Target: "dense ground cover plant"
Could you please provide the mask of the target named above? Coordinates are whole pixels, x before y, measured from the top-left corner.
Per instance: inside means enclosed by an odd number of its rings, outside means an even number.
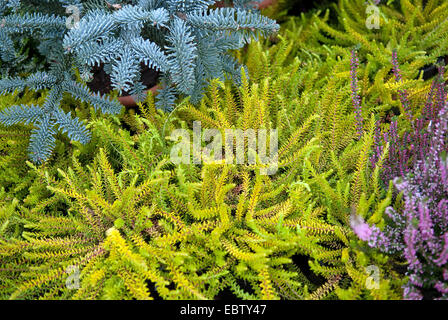
[[[257,168],[240,169],[217,165],[207,165],[202,168],[186,166],[174,168],[166,159],[167,155],[157,131],[152,131],[153,147],[147,146],[147,131],[136,136],[140,146],[137,150],[129,149],[130,137],[101,120],[94,124],[108,149],[114,149],[116,161],[109,161],[103,148],[92,166],[86,170],[73,158],[76,168],[60,173],[65,178],[60,182],[38,170],[57,198],[50,203],[44,197],[40,206],[24,210],[18,217],[27,224],[23,227],[35,229],[33,239],[9,241],[2,249],[3,258],[17,268],[17,258],[23,254],[19,247],[28,242],[54,243],[54,247],[30,244],[28,253],[19,266],[25,269],[38,267],[42,275],[22,273],[13,297],[33,297],[46,293],[45,298],[71,296],[73,292],[63,289],[66,268],[70,263],[82,268],[88,263],[91,267],[83,268],[81,290],[75,294],[75,298],[97,297],[102,298],[149,298],[155,295],[166,299],[181,298],[213,298],[227,286],[239,298],[275,298],[283,287],[284,294],[302,294],[291,298],[299,298],[308,295],[304,285],[309,284],[310,289],[314,287],[291,263],[291,254],[307,248],[294,246],[304,235],[294,233],[295,218],[292,204],[288,200],[270,201],[279,191],[261,186],[269,181],[256,174],[256,178],[251,176]],[[158,118],[165,121],[167,116],[157,115],[153,104],[151,110],[144,111],[144,118],[134,117],[135,124],[146,125]],[[68,203],[71,218],[50,210],[59,199]],[[148,155],[155,154],[162,149],[162,155],[154,159],[151,167],[140,166]],[[249,98],[244,108],[255,107],[254,99],[259,95],[242,91]],[[244,291],[237,281],[247,280],[255,291],[251,293]],[[156,287],[151,294],[145,281],[149,281]],[[56,270],[48,267],[55,264],[61,266]],[[302,221],[303,227],[307,229],[307,221]],[[175,285],[175,289],[168,289],[171,283]],[[257,202],[265,203],[258,209]],[[292,226],[292,231],[281,224]],[[282,267],[290,264],[290,270]],[[281,287],[273,289],[273,283]]]
[[[404,201],[403,207],[398,210],[392,207],[387,207],[386,214],[390,220],[383,232],[376,226],[371,227],[364,224],[356,226],[355,230],[362,240],[368,241],[369,245],[387,253],[401,255],[408,261],[408,269],[409,281],[406,286],[404,296],[409,299],[420,299],[426,296],[432,298],[447,298],[447,292],[446,283],[447,279],[448,245],[447,218],[447,164],[446,160],[447,150],[447,110],[446,105],[439,113],[437,121],[433,124],[427,158],[417,161],[413,169],[406,176],[396,178],[394,182],[398,190],[403,193]]]
[[[23,165],[10,168],[11,176],[24,175],[23,184],[8,175],[0,176],[4,189],[0,191],[0,259],[1,297],[7,299],[218,299],[224,297],[244,299],[374,299],[439,298],[446,294],[446,215],[438,214],[446,211],[446,155],[441,151],[434,157],[423,156],[422,150],[446,149],[446,128],[445,107],[444,68],[435,79],[418,78],[421,67],[436,62],[446,51],[444,3],[440,2],[403,1],[381,6],[383,31],[363,28],[365,2],[342,0],[324,15],[311,13],[292,18],[284,24],[280,34],[259,42],[253,42],[235,53],[235,61],[248,67],[239,69],[240,86],[219,78],[211,80],[198,104],[191,98],[176,103],[172,113],[162,112],[151,93],[139,107],[106,118],[86,103],[77,106],[75,99],[65,96],[61,104],[65,110],[71,110],[86,123],[91,133],[91,144],[66,143],[67,138],[59,135],[55,154],[43,165],[26,164],[26,138],[32,127],[15,125],[24,136],[16,136],[14,130],[1,132],[0,149],[6,156],[4,166],[16,161]],[[204,129],[277,129],[279,144],[278,170],[273,175],[262,175],[263,163],[245,164],[205,163],[176,165],[170,161],[170,152],[177,139],[172,135],[179,127],[192,134],[194,121],[200,121]],[[5,108],[12,104],[39,103],[46,95],[39,97],[28,92],[24,95],[8,94],[0,107]],[[441,41],[441,49],[413,38],[412,34]],[[417,12],[420,8],[429,13],[429,21],[419,18]],[[403,229],[406,237],[394,237]],[[398,173],[402,180],[390,181]],[[395,243],[393,251],[384,244]]]
[[[445,165],[439,153],[445,149],[444,119],[446,99],[445,79],[443,59],[431,59],[443,64],[432,68],[439,71],[439,75],[423,89],[416,89],[422,93],[420,99],[410,99],[414,94],[408,86],[403,86],[408,80],[403,80],[397,50],[392,50],[391,61],[393,78],[399,86],[393,86],[396,91],[400,109],[400,113],[390,117],[383,117],[376,130],[374,152],[371,158],[373,167],[379,158],[387,142],[389,149],[388,155],[383,164],[382,177],[383,183],[388,184],[390,180],[395,180],[396,205],[387,208],[385,219],[378,226],[370,227],[355,216],[352,225],[358,236],[363,240],[368,241],[369,245],[389,254],[396,261],[406,261],[409,281],[404,287],[404,297],[410,299],[433,298],[446,298],[444,270],[445,226],[444,203],[447,197],[444,193],[444,182],[438,182],[445,169]],[[418,7],[423,8],[421,4],[401,3],[411,11]],[[424,71],[411,68],[414,72],[408,75],[414,75],[417,70],[423,78],[427,77],[427,66]],[[428,5],[425,10],[439,12],[433,4]],[[359,96],[355,95],[354,104],[359,109]],[[432,208],[429,203],[442,206],[436,209]],[[439,53],[442,57],[446,56],[446,49]],[[429,170],[435,175],[430,177]],[[419,42],[415,45],[421,45],[425,42]],[[416,60],[414,64],[420,64]],[[420,231],[422,235],[416,235]]]
[[[417,162],[425,160],[430,150],[430,141],[432,134],[431,127],[439,121],[439,113],[445,107],[446,99],[446,94],[444,74],[444,66],[439,66],[439,73],[432,82],[430,91],[424,104],[421,108],[420,115],[406,123],[401,124],[406,125],[404,130],[400,130],[396,117],[391,119],[389,128],[382,131],[380,123],[376,128],[374,152],[371,158],[373,167],[379,158],[386,143],[390,144],[389,154],[384,164],[384,168],[382,171],[382,178],[385,183],[397,177],[404,177],[411,172]],[[405,88],[400,94],[402,98],[403,104],[409,105],[408,96],[408,92]]]
[[[317,59],[312,62],[313,68],[309,69],[309,59],[302,67],[305,75],[314,74],[315,78],[303,82],[303,88],[299,91],[302,96],[295,112],[316,114],[320,115],[320,132],[315,134],[321,146],[316,163],[306,165],[303,176],[296,174],[293,179],[300,179],[311,187],[313,201],[325,211],[321,221],[330,221],[331,225],[340,225],[347,229],[350,212],[354,210],[376,221],[392,199],[389,191],[383,189],[380,176],[381,162],[376,168],[368,164],[370,151],[373,146],[373,128],[374,122],[372,118],[363,127],[360,138],[355,109],[351,102],[352,86],[350,74],[350,56],[342,61],[338,61],[330,59],[323,63]],[[399,275],[388,267],[388,258],[368,250],[347,232],[346,236],[336,233],[334,239],[328,243],[323,242],[321,250],[310,254],[312,261],[311,266],[314,272],[329,278],[344,275],[337,291],[340,298],[356,299],[363,298],[391,299],[399,297]],[[365,287],[368,276],[364,269],[372,265],[381,265],[385,276],[381,282],[381,290],[369,290]],[[250,57],[255,54],[254,61],[263,61],[262,57],[258,56],[252,51]],[[320,83],[312,85],[310,81],[320,79]],[[387,155],[387,150],[383,150],[382,159]],[[259,64],[255,70],[264,70]],[[335,250],[327,248],[335,246],[339,242]],[[297,117],[292,109],[290,114]],[[272,69],[266,74],[273,74]]]
[[[348,135],[344,128],[354,126],[355,120],[350,101],[349,77],[343,76],[327,84],[328,79],[315,83],[315,79],[326,73],[348,67],[349,60],[324,64],[314,61],[306,66],[289,54],[294,43],[284,40],[266,52],[259,43],[249,46],[246,63],[255,80],[249,85],[246,79],[237,91],[229,84],[214,83],[198,109],[188,102],[179,105],[166,127],[166,114],[157,113],[152,103],[149,110],[143,109],[143,118],[132,116],[126,117],[128,125],[140,133],[133,138],[124,130],[104,120],[92,121],[94,145],[108,150],[110,161],[101,150],[102,164],[97,159],[87,173],[74,159],[74,169],[63,170],[64,181],[59,182],[55,177],[44,181],[60,200],[67,203],[77,222],[84,226],[80,234],[92,234],[97,223],[87,220],[86,211],[102,220],[98,238],[92,242],[81,242],[78,252],[68,250],[73,244],[62,239],[81,236],[66,230],[72,223],[57,211],[48,219],[56,202],[46,200],[47,193],[34,208],[26,206],[20,217],[26,221],[26,228],[42,226],[44,230],[33,234],[39,240],[48,239],[50,230],[64,230],[50,236],[58,237],[60,245],[51,248],[30,246],[30,254],[20,263],[20,268],[31,268],[37,264],[41,266],[43,274],[36,277],[24,272],[12,297],[35,297],[47,293],[46,297],[71,295],[70,291],[59,289],[67,275],[64,271],[71,263],[81,268],[92,258],[93,269],[105,278],[114,278],[108,283],[92,282],[88,268],[83,273],[80,297],[150,297],[141,269],[116,269],[116,260],[107,258],[110,249],[105,232],[115,226],[114,241],[124,242],[133,253],[140,252],[132,241],[133,237],[144,237],[138,245],[153,249],[177,246],[166,254],[153,256],[171,263],[170,257],[183,262],[181,270],[177,263],[171,266],[181,274],[162,273],[159,265],[144,257],[132,257],[160,276],[149,281],[157,284],[156,295],[164,297],[212,298],[229,289],[238,298],[258,298],[315,299],[334,296],[332,290],[340,284],[346,290],[352,277],[359,281],[357,291],[363,291],[367,274],[357,271],[350,247],[351,232],[348,223],[350,203],[359,204],[359,212],[381,211],[384,205],[375,207],[375,199],[382,198],[379,187],[367,181],[369,174],[364,172],[368,163],[367,151],[373,140],[373,122],[365,139],[358,141],[355,128]],[[192,120],[200,120],[203,126],[217,129],[279,127],[280,153],[278,174],[271,177],[259,177],[257,166],[236,166],[208,165],[201,167],[183,166],[171,169],[165,158],[168,150],[163,148],[163,138],[176,126],[191,128]],[[30,240],[14,240],[5,245],[3,255],[14,267],[17,258],[24,254],[19,248]],[[313,94],[321,85],[342,89],[346,99],[331,96],[331,90],[323,90],[322,96]],[[146,183],[152,185],[154,190],[141,208],[138,195]],[[149,214],[146,208],[153,212],[155,222],[137,227],[135,217]],[[152,171],[160,160],[150,156],[165,153],[161,163],[165,178],[154,178]],[[396,297],[385,277],[381,293],[374,293],[376,297]],[[295,263],[299,255],[311,258],[311,265]],[[312,283],[304,274],[310,270],[318,276]],[[100,257],[85,255],[96,250],[105,251]],[[199,275],[210,269],[210,283]],[[329,108],[318,110],[321,101],[327,101]],[[177,289],[173,291],[162,289],[174,282]],[[57,272],[46,267],[56,263],[60,266]],[[100,172],[103,182],[97,181],[93,172]],[[365,194],[377,195],[365,204]],[[136,212],[135,216],[122,216],[126,212]],[[137,282],[126,284],[131,275]],[[386,265],[384,256],[375,257]],[[317,74],[314,79],[306,78],[311,73]],[[46,177],[45,170],[40,170],[40,177]],[[110,288],[122,288],[110,294]],[[332,166],[338,167],[337,174],[333,172]],[[337,110],[344,110],[337,118]],[[301,91],[295,90],[300,82]],[[68,253],[72,259],[64,259]],[[342,258],[344,252],[350,256]]]
[[[430,148],[430,130],[428,135],[427,126],[431,123],[435,123],[438,117],[437,113],[446,101],[443,67],[439,67],[440,73],[432,83],[409,80],[402,81],[402,71],[400,66],[404,59],[396,52],[406,49],[400,45],[393,47],[395,32],[368,30],[360,24],[365,22],[364,15],[359,16],[357,28],[350,28],[353,18],[353,7],[357,7],[361,13],[362,3],[340,1],[337,10],[342,14],[337,17],[345,17],[343,26],[348,34],[356,30],[355,35],[337,43],[343,44],[346,40],[345,48],[334,44],[328,39],[329,45],[323,49],[320,43],[312,45],[315,40],[324,41],[321,35],[303,27],[305,20],[309,23],[315,20],[324,33],[329,33],[336,38],[346,36],[336,32],[317,17],[294,19],[289,22],[290,28],[286,31],[290,37],[296,38],[304,46],[297,55],[312,54],[317,58],[338,55],[344,52],[344,56],[351,56],[351,88],[353,111],[357,119],[355,126],[359,134],[369,116],[373,113],[377,115],[378,122],[373,147],[374,153],[368,156],[372,161],[372,171],[383,154],[381,173],[377,186],[378,190],[387,188],[390,180],[396,176],[403,175],[412,168],[414,163],[427,157],[426,153]],[[358,266],[351,274],[353,284],[351,288],[337,291],[340,298],[360,298],[359,293],[365,290],[366,279],[358,271],[363,269]],[[411,54],[406,57],[416,60],[410,64],[422,66],[439,61],[437,55],[445,56],[447,51],[442,49],[436,56],[427,55],[417,56]],[[358,252],[358,262],[363,261],[366,267],[366,256],[360,258],[358,248],[364,254],[370,251],[370,258],[377,256],[380,260],[385,257],[366,249],[362,242],[352,243],[351,248]],[[396,270],[385,271],[382,266],[381,273],[397,274],[397,270],[402,268],[404,258],[391,255],[392,264]],[[381,214],[374,215],[355,206],[355,212],[364,211],[364,215],[382,227],[387,223],[381,218]],[[396,210],[401,211],[400,196],[397,198],[391,194],[382,203],[382,213],[388,204],[394,201]],[[390,16],[383,14],[387,27],[393,26],[397,17],[406,20],[406,16]],[[439,33],[429,28],[429,33],[433,37],[440,37],[440,41],[445,41],[445,30]],[[421,69],[413,67],[408,68],[413,73],[408,73],[405,77],[422,75]],[[421,48],[426,44],[417,37],[410,37],[410,41]],[[443,8],[432,3],[425,8],[428,12],[434,9],[434,14]],[[401,3],[409,10],[424,6],[416,3]],[[394,50],[374,49],[382,41]],[[443,28],[443,20],[433,21],[436,29]],[[401,29],[403,33],[397,36],[397,44],[407,34],[406,29]],[[360,70],[358,56],[365,65]],[[384,134],[381,148],[378,143],[382,135],[381,130]],[[392,13],[391,8],[384,8],[383,12]],[[374,70],[378,72],[373,78],[369,73]],[[377,56],[378,54],[389,54],[389,58]],[[391,123],[389,114],[396,115]],[[428,47],[428,53],[434,52]],[[353,44],[358,46],[353,50]],[[424,77],[428,77],[425,71]],[[373,43],[369,39],[374,39]]]
[[[398,208],[388,207],[386,213],[388,222],[383,232],[376,226],[370,227],[363,223],[355,224],[354,229],[358,236],[372,247],[378,248],[382,251],[392,255],[400,256],[408,262],[408,268],[409,282],[405,285],[404,297],[408,299],[437,298],[446,299],[446,247],[448,243],[446,228],[446,205],[447,195],[445,191],[446,177],[446,124],[447,120],[446,111],[446,94],[444,74],[444,66],[439,66],[439,74],[433,82],[425,104],[419,117],[411,122],[410,131],[405,131],[402,137],[397,134],[397,121],[392,121],[390,129],[382,138],[377,129],[376,144],[376,153],[380,152],[384,141],[388,141],[392,146],[383,171],[383,180],[388,181],[393,179],[398,192],[404,195],[404,203]],[[403,105],[408,104],[407,98],[408,94],[407,90],[401,90],[400,95]],[[394,54],[393,61],[396,78],[400,78],[398,65]],[[374,165],[378,156],[374,154],[372,160]]]
[[[254,37],[264,36],[279,30],[276,22],[255,12],[246,10],[244,1],[236,2],[234,8],[209,8],[216,1],[132,1],[122,2],[68,1],[48,2],[38,5],[33,1],[12,1],[2,0],[0,15],[0,41],[2,60],[10,61],[16,57],[13,38],[31,37],[39,42],[39,51],[46,59],[48,70],[35,72],[24,78],[13,75],[0,80],[0,93],[8,93],[26,88],[33,90],[50,89],[44,105],[15,105],[4,109],[0,115],[0,123],[7,126],[19,123],[33,124],[35,128],[31,137],[29,153],[32,160],[38,164],[48,160],[55,146],[55,128],[66,133],[72,141],[88,143],[90,136],[83,123],[60,109],[60,102],[66,92],[79,100],[88,102],[106,114],[120,113],[121,106],[117,101],[90,91],[83,83],[92,79],[92,67],[102,65],[111,78],[113,88],[120,93],[127,91],[141,97],[145,88],[139,80],[141,64],[162,72],[163,87],[158,96],[158,107],[171,108],[179,92],[198,100],[208,80],[214,78],[224,78],[226,73],[239,77],[239,67],[226,51],[240,48]],[[67,6],[75,15],[72,20],[80,18],[73,26],[68,26],[64,11]]]

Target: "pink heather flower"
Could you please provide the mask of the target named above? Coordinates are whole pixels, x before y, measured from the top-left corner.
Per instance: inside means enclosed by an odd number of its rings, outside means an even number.
[[[398,159],[393,170],[387,173],[406,171],[399,166],[404,158],[411,159],[413,163],[407,170],[413,174],[407,174],[395,179],[394,184],[398,192],[403,192],[404,204],[400,210],[395,210],[391,207],[387,208],[385,213],[390,219],[382,232],[378,232],[377,226],[368,226],[360,219],[354,219],[352,225],[360,238],[369,239],[369,245],[389,254],[397,254],[406,259],[408,264],[407,273],[409,280],[405,287],[404,298],[409,299],[422,299],[426,291],[435,289],[439,294],[439,299],[448,299],[448,272],[446,268],[448,261],[448,189],[446,155],[448,151],[448,106],[447,102],[435,108],[439,111],[436,117],[431,119],[430,125],[425,130],[422,122],[414,122],[413,129],[419,131],[410,135],[411,140],[399,140],[410,152],[402,155],[396,150],[396,156],[389,158],[388,166],[394,165],[391,159]],[[393,122],[387,136],[392,145],[390,150],[394,150],[395,125]]]
[[[431,85],[431,88],[425,105],[422,114],[423,118],[428,120],[433,118],[434,116],[433,108],[434,104],[434,100],[435,92],[438,87],[437,82],[435,81],[433,81]]]
[[[442,159],[441,162],[440,168],[441,174],[441,179],[443,183],[444,181],[444,187],[445,191],[448,191],[448,170],[448,162],[446,159]]]
[[[411,267],[416,268],[418,267],[419,261],[417,255],[417,250],[415,247],[416,240],[417,236],[417,230],[411,226],[409,226],[405,231],[404,235],[404,239],[406,246],[404,251],[404,255],[408,262]]]
[[[369,241],[370,237],[371,237],[373,232],[369,225],[365,222],[361,216],[355,214],[351,214],[350,224],[354,232],[361,240],[365,241]]]
[[[419,203],[418,205],[419,219],[419,226],[421,233],[422,238],[424,241],[428,241],[432,240],[434,235],[433,232],[433,226],[430,215],[429,209],[423,203]]]
[[[444,294],[448,294],[448,285],[447,283],[439,282],[434,286],[440,293]]]
[[[423,298],[423,297],[420,292],[413,287],[409,286],[410,285],[405,285],[404,288],[404,299],[407,300],[422,300]]]
[[[410,111],[410,102],[409,102],[407,90],[398,90],[399,96],[405,113],[409,120],[412,120],[412,115]],[[398,61],[397,51],[395,49],[392,54],[393,74],[394,72],[396,82],[402,82],[401,70],[400,69]]]
[[[397,121],[391,118],[390,128],[383,133],[378,139],[375,132],[375,148],[371,159],[372,167],[374,168],[386,143],[390,142],[389,154],[385,160],[381,174],[381,178],[386,185],[396,177],[404,177],[416,166],[418,162],[424,161],[431,152],[430,147],[430,141],[434,133],[434,128],[440,120],[439,113],[445,106],[447,96],[444,82],[443,80],[444,68],[440,67],[438,76],[433,82],[420,118],[418,118],[411,122],[411,130],[399,137]],[[440,171],[444,180],[447,175],[446,168],[442,167]],[[443,149],[445,144],[439,143],[440,147]],[[396,78],[401,79],[399,72]],[[400,71],[398,67],[396,71]]]
[[[445,242],[442,252],[440,253],[439,260],[438,258],[435,262],[439,267],[445,265],[448,261],[448,231],[444,236],[444,244]],[[444,276],[445,278],[445,274],[444,272]],[[446,272],[446,270],[443,271]]]

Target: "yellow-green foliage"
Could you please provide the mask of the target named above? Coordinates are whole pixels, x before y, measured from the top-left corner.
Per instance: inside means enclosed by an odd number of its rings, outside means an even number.
[[[348,289],[338,289],[339,298],[396,299],[400,297],[400,276],[393,271],[386,257],[373,252],[356,241],[349,226],[349,217],[353,211],[372,222],[380,220],[385,209],[392,200],[391,189],[388,193],[382,188],[379,177],[381,163],[372,171],[369,159],[372,148],[375,122],[373,115],[381,112],[372,107],[363,109],[365,134],[359,142],[356,138],[353,111],[350,98],[349,55],[342,59],[334,59],[329,55],[324,63],[318,58],[301,63],[300,58],[291,59],[291,42],[283,38],[280,43],[267,49],[257,42],[248,48],[247,61],[250,73],[256,77],[273,77],[272,84],[278,102],[271,102],[275,110],[283,110],[285,118],[279,120],[280,136],[287,130],[286,124],[298,128],[305,122],[307,116],[319,119],[314,127],[312,138],[317,140],[315,152],[298,163],[296,170],[285,183],[289,184],[289,189],[299,188],[299,194],[289,193],[295,200],[315,207],[321,213],[312,220],[315,225],[328,224],[335,230],[326,236],[319,236],[317,244],[310,253],[312,270],[328,279],[334,288],[335,279],[339,279],[342,287]],[[364,269],[370,265],[379,266],[383,271],[380,290],[366,290],[366,280],[369,274]],[[286,71],[277,65],[277,61],[284,62]],[[288,141],[286,136],[279,141]],[[292,88],[299,88],[295,91],[288,91]],[[283,100],[290,103],[281,105]],[[382,156],[387,156],[387,148]],[[301,137],[300,142],[307,141]]]
[[[366,24],[372,13],[367,12],[366,0],[340,0],[331,8],[313,18],[313,30],[318,32],[313,32],[313,37],[325,46],[316,45],[315,49],[322,53],[326,51],[328,47],[341,50],[342,54],[346,49],[359,44],[361,53],[368,55],[372,70],[379,70],[390,61],[391,50],[397,49],[404,62],[403,71],[405,75],[417,76],[417,71],[426,64],[433,63],[437,58],[446,54],[448,47],[447,33],[448,29],[447,16],[448,18],[447,2],[442,0],[428,1],[414,0],[384,1],[378,6],[380,15],[379,28],[369,28]],[[331,20],[331,16],[336,17],[337,21]]]
[[[153,131],[154,144],[150,147],[140,144],[132,151],[127,147],[131,141],[148,140],[146,130],[132,138],[120,135],[121,129],[101,121],[93,121],[93,133],[100,133],[105,145],[117,154],[116,166],[111,164],[104,149],[100,149],[92,165],[82,166],[73,155],[73,168],[59,172],[60,177],[48,177],[44,169],[36,169],[39,175],[47,178],[48,189],[55,193],[55,198],[67,204],[68,212],[47,212],[45,198],[39,206],[32,208],[22,207],[15,217],[22,222],[22,239],[10,238],[2,244],[2,258],[6,263],[26,270],[17,280],[12,298],[55,297],[90,298],[150,298],[154,295],[167,299],[191,298],[196,299],[212,299],[227,287],[238,297],[274,299],[281,297],[296,298],[307,296],[308,288],[314,287],[292,263],[291,258],[296,253],[308,254],[315,228],[300,217],[300,213],[286,196],[284,185],[275,184],[252,167],[210,164],[199,167],[182,166],[174,167],[163,155],[145,170],[138,170],[147,156],[164,147],[157,130]],[[72,265],[81,269],[81,289],[77,291],[64,290],[66,268]],[[142,116],[134,116],[135,124],[150,124],[149,119],[158,115],[143,108]],[[154,293],[149,291],[147,283],[154,287]],[[111,135],[104,134],[107,127]],[[245,92],[252,99],[255,95]],[[34,269],[42,271],[38,275]],[[169,121],[178,121],[173,117]]]
[[[71,168],[60,170],[58,176],[49,175],[43,167],[35,170],[54,195],[53,202],[44,197],[37,206],[21,206],[14,218],[21,221],[22,239],[7,238],[2,246],[2,255],[7,264],[24,269],[14,286],[11,298],[116,298],[213,299],[224,290],[230,290],[238,298],[293,299],[314,299],[331,297],[331,292],[350,277],[356,281],[362,277],[351,270],[358,261],[342,259],[343,252],[349,251],[352,234],[348,225],[348,218],[352,207],[365,215],[385,210],[378,202],[391,200],[379,191],[377,172],[370,178],[368,155],[372,142],[374,119],[370,120],[363,139],[357,140],[353,129],[354,117],[344,96],[348,96],[348,77],[340,77],[302,84],[308,73],[320,77],[332,68],[332,73],[347,66],[347,61],[331,61],[332,67],[314,62],[299,67],[300,61],[295,59],[289,64],[288,41],[283,39],[265,60],[265,67],[271,76],[249,81],[243,76],[243,84],[239,89],[215,80],[198,108],[186,101],[181,103],[173,114],[168,116],[155,111],[151,95],[135,116],[132,112],[123,117],[133,132],[120,128],[120,119],[92,119],[90,124],[97,147],[93,163],[81,150],[73,155]],[[231,129],[279,128],[279,172],[272,176],[260,176],[261,165],[204,164],[200,166],[170,164],[168,157],[171,143],[166,139],[173,128],[180,127],[191,130],[193,120],[200,120],[204,128]],[[303,275],[307,265],[294,265],[293,260],[299,255],[310,257],[310,269],[321,278],[322,286],[318,287]],[[80,268],[80,290],[64,290],[69,265]],[[315,90],[326,84],[341,92],[339,97],[332,97],[327,89],[318,95]],[[254,56],[263,54],[260,46],[256,44],[249,48]],[[290,79],[283,76],[292,70],[296,70]],[[249,69],[258,67],[249,63]]]
[[[33,206],[39,206],[39,201],[43,198],[52,196],[46,188],[42,181],[45,181],[46,177],[40,177],[27,165],[28,155],[28,143],[31,132],[32,126],[18,125],[7,128],[0,126],[0,186],[6,190],[8,200],[16,199],[30,207]],[[62,135],[58,135],[55,151],[51,158],[51,160],[41,166],[53,175],[60,168],[65,168],[70,162],[71,155],[74,149],[72,145],[67,147],[66,138]],[[45,98],[45,91],[40,96],[26,90],[24,92],[5,95],[0,99],[0,110],[7,106],[31,103],[38,104]],[[52,199],[46,199],[50,204]]]
[[[24,187],[27,182],[21,181],[26,173],[26,167],[24,164],[28,156],[27,151],[27,142],[29,139],[31,128],[25,126],[17,125],[10,128],[0,126],[0,185],[5,188],[12,188],[11,194],[18,191]],[[16,92],[14,94],[4,95],[0,100],[0,111],[9,106],[19,104],[36,103],[36,99],[35,94],[25,91],[24,93],[20,94]]]
[[[432,83],[421,80],[423,70],[448,54],[448,13],[446,1],[440,0],[427,2],[414,0],[390,1],[381,1],[379,8],[379,29],[370,29],[365,25],[370,16],[366,11],[368,2],[361,0],[340,0],[330,8],[315,14],[292,18],[283,25],[283,34],[293,41],[292,52],[298,59],[324,61],[350,58],[351,50],[357,48],[362,68],[358,71],[360,94],[363,99],[364,119],[373,111],[381,116],[389,114],[398,115],[402,107],[397,94],[398,89],[407,89],[411,100],[411,106],[414,106],[413,114],[418,115]],[[391,71],[392,50],[396,50],[403,80],[397,83]],[[336,75],[349,76],[350,68],[346,68]],[[249,59],[257,61],[255,57],[249,55]]]
[[[400,299],[404,277],[396,271],[401,262],[370,249],[354,235],[350,226],[350,215],[357,214],[368,222],[384,226],[383,213],[388,205],[401,206],[400,196],[394,197],[392,183],[385,187],[379,179],[382,162],[387,156],[387,146],[374,170],[370,162],[377,119],[392,111],[405,124],[396,90],[408,88],[413,115],[418,115],[430,83],[418,77],[418,69],[444,55],[447,50],[445,1],[426,2],[407,0],[381,6],[381,30],[365,29],[365,0],[342,0],[330,11],[337,14],[339,21],[331,20],[330,12],[290,19],[277,38],[253,43],[235,56],[248,67],[248,76],[242,69],[242,84],[239,88],[218,80],[211,81],[206,95],[198,105],[192,105],[188,99],[180,102],[170,115],[155,109],[153,96],[149,94],[145,102],[119,116],[105,118],[82,106],[76,106],[78,114],[88,120],[93,142],[86,146],[74,145],[62,150],[45,166],[24,168],[30,188],[23,194],[0,191],[0,260],[1,298],[22,299],[212,299],[229,292],[242,299]],[[172,130],[182,128],[192,134],[193,121],[201,121],[202,128],[224,129],[278,129],[279,148],[278,171],[273,175],[261,175],[262,163],[238,165],[221,162],[173,165],[170,160]],[[362,136],[357,136],[350,84],[350,52],[357,44],[361,63],[358,72],[364,122]],[[405,81],[397,84],[391,73],[391,54],[396,48]],[[371,266],[379,268],[379,288],[369,287]],[[66,285],[76,267],[79,271],[79,289],[69,289]],[[72,107],[67,99],[65,108]]]

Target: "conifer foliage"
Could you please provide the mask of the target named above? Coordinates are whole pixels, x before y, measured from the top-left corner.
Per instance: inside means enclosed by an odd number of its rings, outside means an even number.
[[[0,123],[7,126],[19,123],[34,125],[29,150],[30,158],[37,163],[42,163],[50,157],[55,145],[55,134],[57,129],[67,134],[71,140],[86,143],[90,140],[90,135],[84,124],[59,107],[65,92],[80,100],[87,102],[107,114],[118,114],[122,107],[117,101],[90,91],[83,82],[91,80],[93,66],[101,64],[111,77],[112,87],[120,93],[125,91],[141,96],[145,88],[140,81],[141,64],[162,72],[161,80],[163,87],[159,96],[158,106],[165,109],[171,109],[177,94],[184,94],[192,97],[193,102],[198,100],[209,79],[218,78],[224,79],[227,74],[232,75],[238,81],[239,67],[235,60],[226,53],[231,49],[238,49],[255,37],[268,35],[278,30],[278,25],[272,20],[262,16],[258,13],[245,9],[244,3],[239,3],[233,8],[211,8],[215,1],[178,0],[162,1],[157,0],[121,1],[82,1],[76,0],[46,1],[39,5],[34,1],[19,1],[1,0],[0,5],[0,58],[10,62],[17,55],[13,48],[17,37],[34,37],[39,43],[39,51],[46,59],[47,71],[33,73],[24,78],[15,76],[0,79],[0,95],[28,88],[35,90],[49,89],[44,105],[23,105],[11,106],[0,113]],[[73,15],[71,21],[65,15],[64,8]]]

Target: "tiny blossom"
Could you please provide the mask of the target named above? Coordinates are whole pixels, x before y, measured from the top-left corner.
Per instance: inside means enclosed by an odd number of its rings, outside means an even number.
[[[398,121],[395,119],[391,119],[389,129],[382,133],[378,122],[375,134],[375,138],[373,154],[370,159],[373,168],[380,158],[386,144],[388,142],[390,146],[388,155],[384,162],[381,174],[381,177],[385,184],[397,177],[404,177],[414,168],[417,162],[424,160],[429,152],[430,141],[432,133],[431,127],[438,122],[438,116],[446,101],[447,96],[443,80],[444,72],[444,67],[439,67],[439,75],[433,82],[425,104],[422,110],[422,116],[411,122],[411,130],[404,133],[400,138],[398,127]],[[446,170],[442,169],[441,174],[447,174]],[[398,72],[398,78],[401,79],[401,77]]]
[[[406,90],[399,90],[400,100],[412,129],[400,135],[397,118],[391,118],[388,130],[382,131],[380,126],[381,120],[377,122],[375,131],[373,153],[370,159],[372,168],[376,166],[388,142],[389,152],[382,166],[381,177],[385,184],[392,180],[398,192],[403,192],[404,205],[400,210],[389,207],[384,211],[387,218],[385,227],[381,230],[376,225],[370,226],[360,216],[351,215],[350,224],[355,234],[371,247],[407,260],[407,274],[409,281],[403,288],[405,299],[423,299],[428,290],[434,289],[440,295],[434,299],[448,299],[448,272],[446,268],[448,261],[448,116],[447,95],[444,80],[444,68],[439,66],[439,76],[433,82],[420,118],[413,120]],[[352,101],[356,111],[360,105],[357,86],[356,68],[358,63],[356,53],[352,51],[351,71],[352,83]],[[393,73],[397,82],[403,82],[396,51],[392,54]]]
[[[352,228],[355,233],[360,239],[364,241],[368,241],[371,238],[372,234],[372,230],[370,226],[365,222],[364,221],[362,217],[355,214],[353,214],[350,220],[350,224]]]
[[[412,119],[412,116],[410,112],[410,104],[407,91],[403,89],[404,90],[398,90],[399,95],[400,99],[401,102],[406,115],[409,119]],[[395,78],[396,82],[403,82],[402,78],[401,71],[399,66],[397,52],[394,50],[392,54],[393,73],[394,73]]]
[[[370,247],[377,248],[383,252],[400,256],[407,260],[407,274],[409,281],[404,287],[404,299],[423,299],[428,290],[434,289],[437,294],[434,299],[448,299],[448,272],[446,268],[448,261],[448,164],[446,160],[446,154],[448,150],[448,104],[444,103],[436,117],[432,121],[427,130],[422,130],[420,137],[425,137],[424,141],[428,141],[426,146],[413,142],[415,146],[424,147],[426,151],[424,159],[417,157],[413,166],[407,174],[400,174],[393,180],[397,191],[403,193],[404,204],[401,210],[396,210],[392,207],[386,208],[387,224],[383,230],[379,230],[376,226],[370,226],[359,217],[352,218],[351,225],[356,235],[362,240],[366,241]],[[391,150],[396,147],[396,141],[395,125],[391,125],[388,139],[392,137]],[[419,155],[419,149],[414,147],[412,156]],[[417,136],[413,135],[411,141]]]
[[[407,286],[405,286],[404,289],[404,298],[407,300],[419,300],[423,299],[423,297],[419,291],[415,290],[415,288]]]

